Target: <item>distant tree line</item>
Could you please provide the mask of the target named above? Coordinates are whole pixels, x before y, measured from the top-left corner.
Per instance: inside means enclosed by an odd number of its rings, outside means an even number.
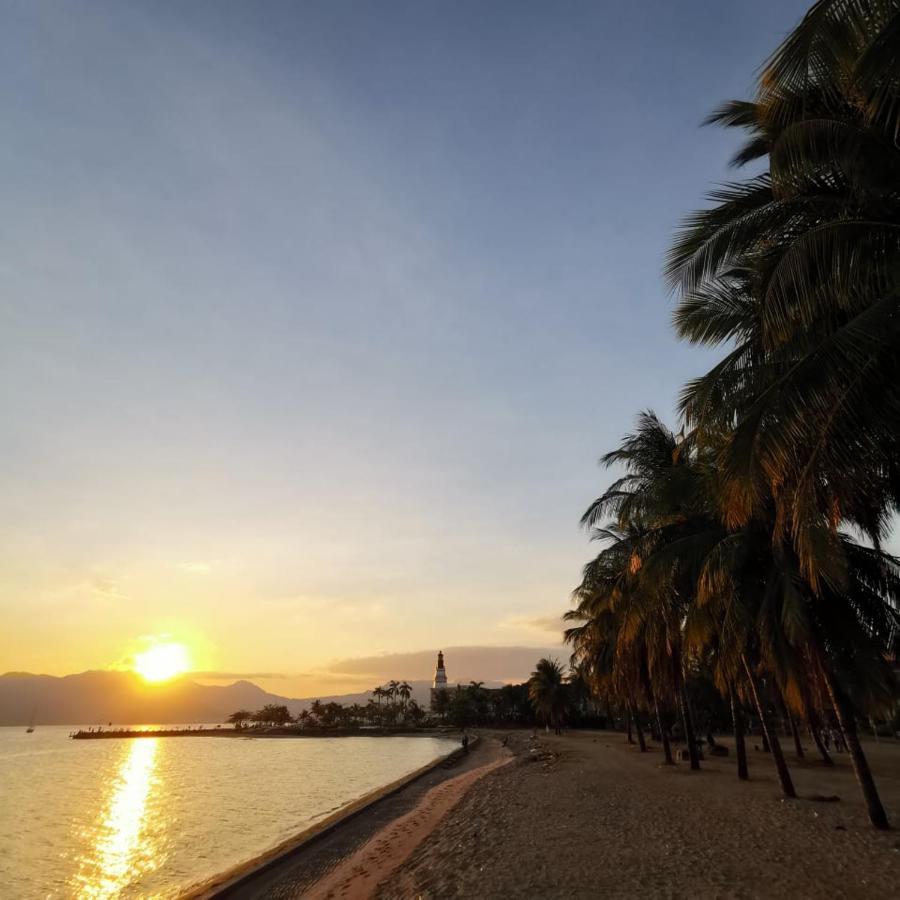
[[[545,724],[557,730],[564,726],[604,725],[606,721],[590,698],[586,683],[575,673],[566,674],[558,662],[541,659],[529,682],[489,688],[477,680],[436,693],[429,710],[412,698],[412,686],[406,681],[392,681],[373,689],[367,703],[344,704],[317,700],[294,718],[286,705],[269,704],[256,711],[241,709],[232,713],[226,720],[239,729],[297,728],[302,730],[376,728],[412,728],[441,726],[464,727],[532,727]]]
[[[357,703],[345,704],[315,700],[308,709],[300,712],[295,718],[286,705],[269,704],[256,711],[241,709],[231,714],[226,721],[241,729],[262,728],[334,729],[420,727],[428,715],[426,710],[412,698],[412,687],[407,681],[393,681],[373,689],[372,696],[365,705]]]

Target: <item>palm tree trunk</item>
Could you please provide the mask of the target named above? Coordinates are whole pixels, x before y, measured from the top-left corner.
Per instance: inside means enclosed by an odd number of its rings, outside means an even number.
[[[748,780],[749,776],[744,732],[743,715],[736,701],[734,690],[732,689],[730,693],[731,710],[733,721],[738,769],[738,776],[740,780]]]
[[[658,702],[654,701],[654,706],[657,723],[663,748],[665,765],[674,765],[674,762],[668,732]]]
[[[821,725],[815,712],[810,709],[808,716],[809,728],[817,748],[826,766],[833,767],[834,763],[825,747],[821,737]]]
[[[691,770],[700,770],[699,754],[693,725],[693,721],[684,683],[681,667],[680,653],[676,651],[673,655],[673,675],[676,695],[689,754]]]
[[[647,752],[647,748],[644,733],[641,725],[637,708],[633,701],[630,702],[631,714],[634,721],[639,748],[641,753]]]
[[[767,739],[771,750],[782,792],[786,798],[792,799],[797,797],[777,735],[770,727],[760,698],[755,676],[745,656],[742,655],[741,659],[750,686],[752,698],[758,714],[763,734]]]
[[[833,767],[834,764],[822,740],[821,733],[821,724],[807,684],[801,680],[800,684],[802,697],[806,710],[806,718],[812,738],[826,766]]]
[[[801,742],[800,734],[797,725],[796,720],[788,708],[788,719],[793,737],[796,755],[800,759],[804,759],[804,751]]]
[[[779,708],[786,722],[794,742],[796,756],[800,759],[804,759],[804,754],[798,729],[794,718],[788,706],[780,689],[777,685],[773,685],[773,688]]]
[[[626,707],[626,718],[627,736],[627,740],[628,744],[633,744],[634,742],[632,734],[632,720],[630,707]]]
[[[679,693],[679,703],[682,721],[689,752],[691,770],[699,770],[700,766],[699,753],[693,723],[691,712],[683,683],[681,683]]]
[[[826,688],[851,757],[852,765],[866,803],[870,822],[877,830],[888,830],[889,823],[866,758],[859,741],[854,714],[846,700],[829,667],[825,664],[820,651],[816,648],[820,668],[823,674]]]
[[[672,765],[674,762],[671,751],[671,747],[658,702],[653,691],[648,672],[646,670],[642,673],[643,677],[644,688],[648,705],[648,709],[654,709],[656,722],[663,748],[665,764]]]

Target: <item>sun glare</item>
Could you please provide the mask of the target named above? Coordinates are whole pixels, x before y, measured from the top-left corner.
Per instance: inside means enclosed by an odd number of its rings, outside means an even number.
[[[134,670],[149,682],[161,682],[182,674],[190,670],[190,658],[186,647],[178,643],[161,643],[153,646],[147,650],[135,656]]]

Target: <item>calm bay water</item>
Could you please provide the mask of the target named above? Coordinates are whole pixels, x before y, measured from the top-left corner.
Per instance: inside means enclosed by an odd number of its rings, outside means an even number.
[[[0,728],[0,895],[9,900],[55,897],[171,897],[198,882],[257,855],[368,792],[422,766],[453,748],[452,741],[426,737],[286,739],[268,738],[148,738],[119,740],[73,741],[68,738],[71,726],[44,727],[29,735],[21,728]]]

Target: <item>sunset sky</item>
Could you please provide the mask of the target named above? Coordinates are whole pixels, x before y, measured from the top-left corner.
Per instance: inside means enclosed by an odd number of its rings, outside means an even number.
[[[678,387],[712,358],[674,341],[660,264],[675,224],[727,170],[734,137],[698,124],[719,101],[749,94],[757,66],[807,7],[806,0],[511,2],[51,2],[8,0],[0,33],[2,236],[0,243],[0,669],[59,674],[131,664],[135,655],[161,639],[187,644],[193,667],[211,677],[249,677],[277,693],[301,696],[370,687],[371,678],[427,676],[432,652],[442,646],[551,648],[559,644],[559,618],[591,548],[578,528],[579,514],[610,478],[595,465],[645,407],[670,417]],[[486,650],[450,677],[517,678],[528,674],[528,652]]]

